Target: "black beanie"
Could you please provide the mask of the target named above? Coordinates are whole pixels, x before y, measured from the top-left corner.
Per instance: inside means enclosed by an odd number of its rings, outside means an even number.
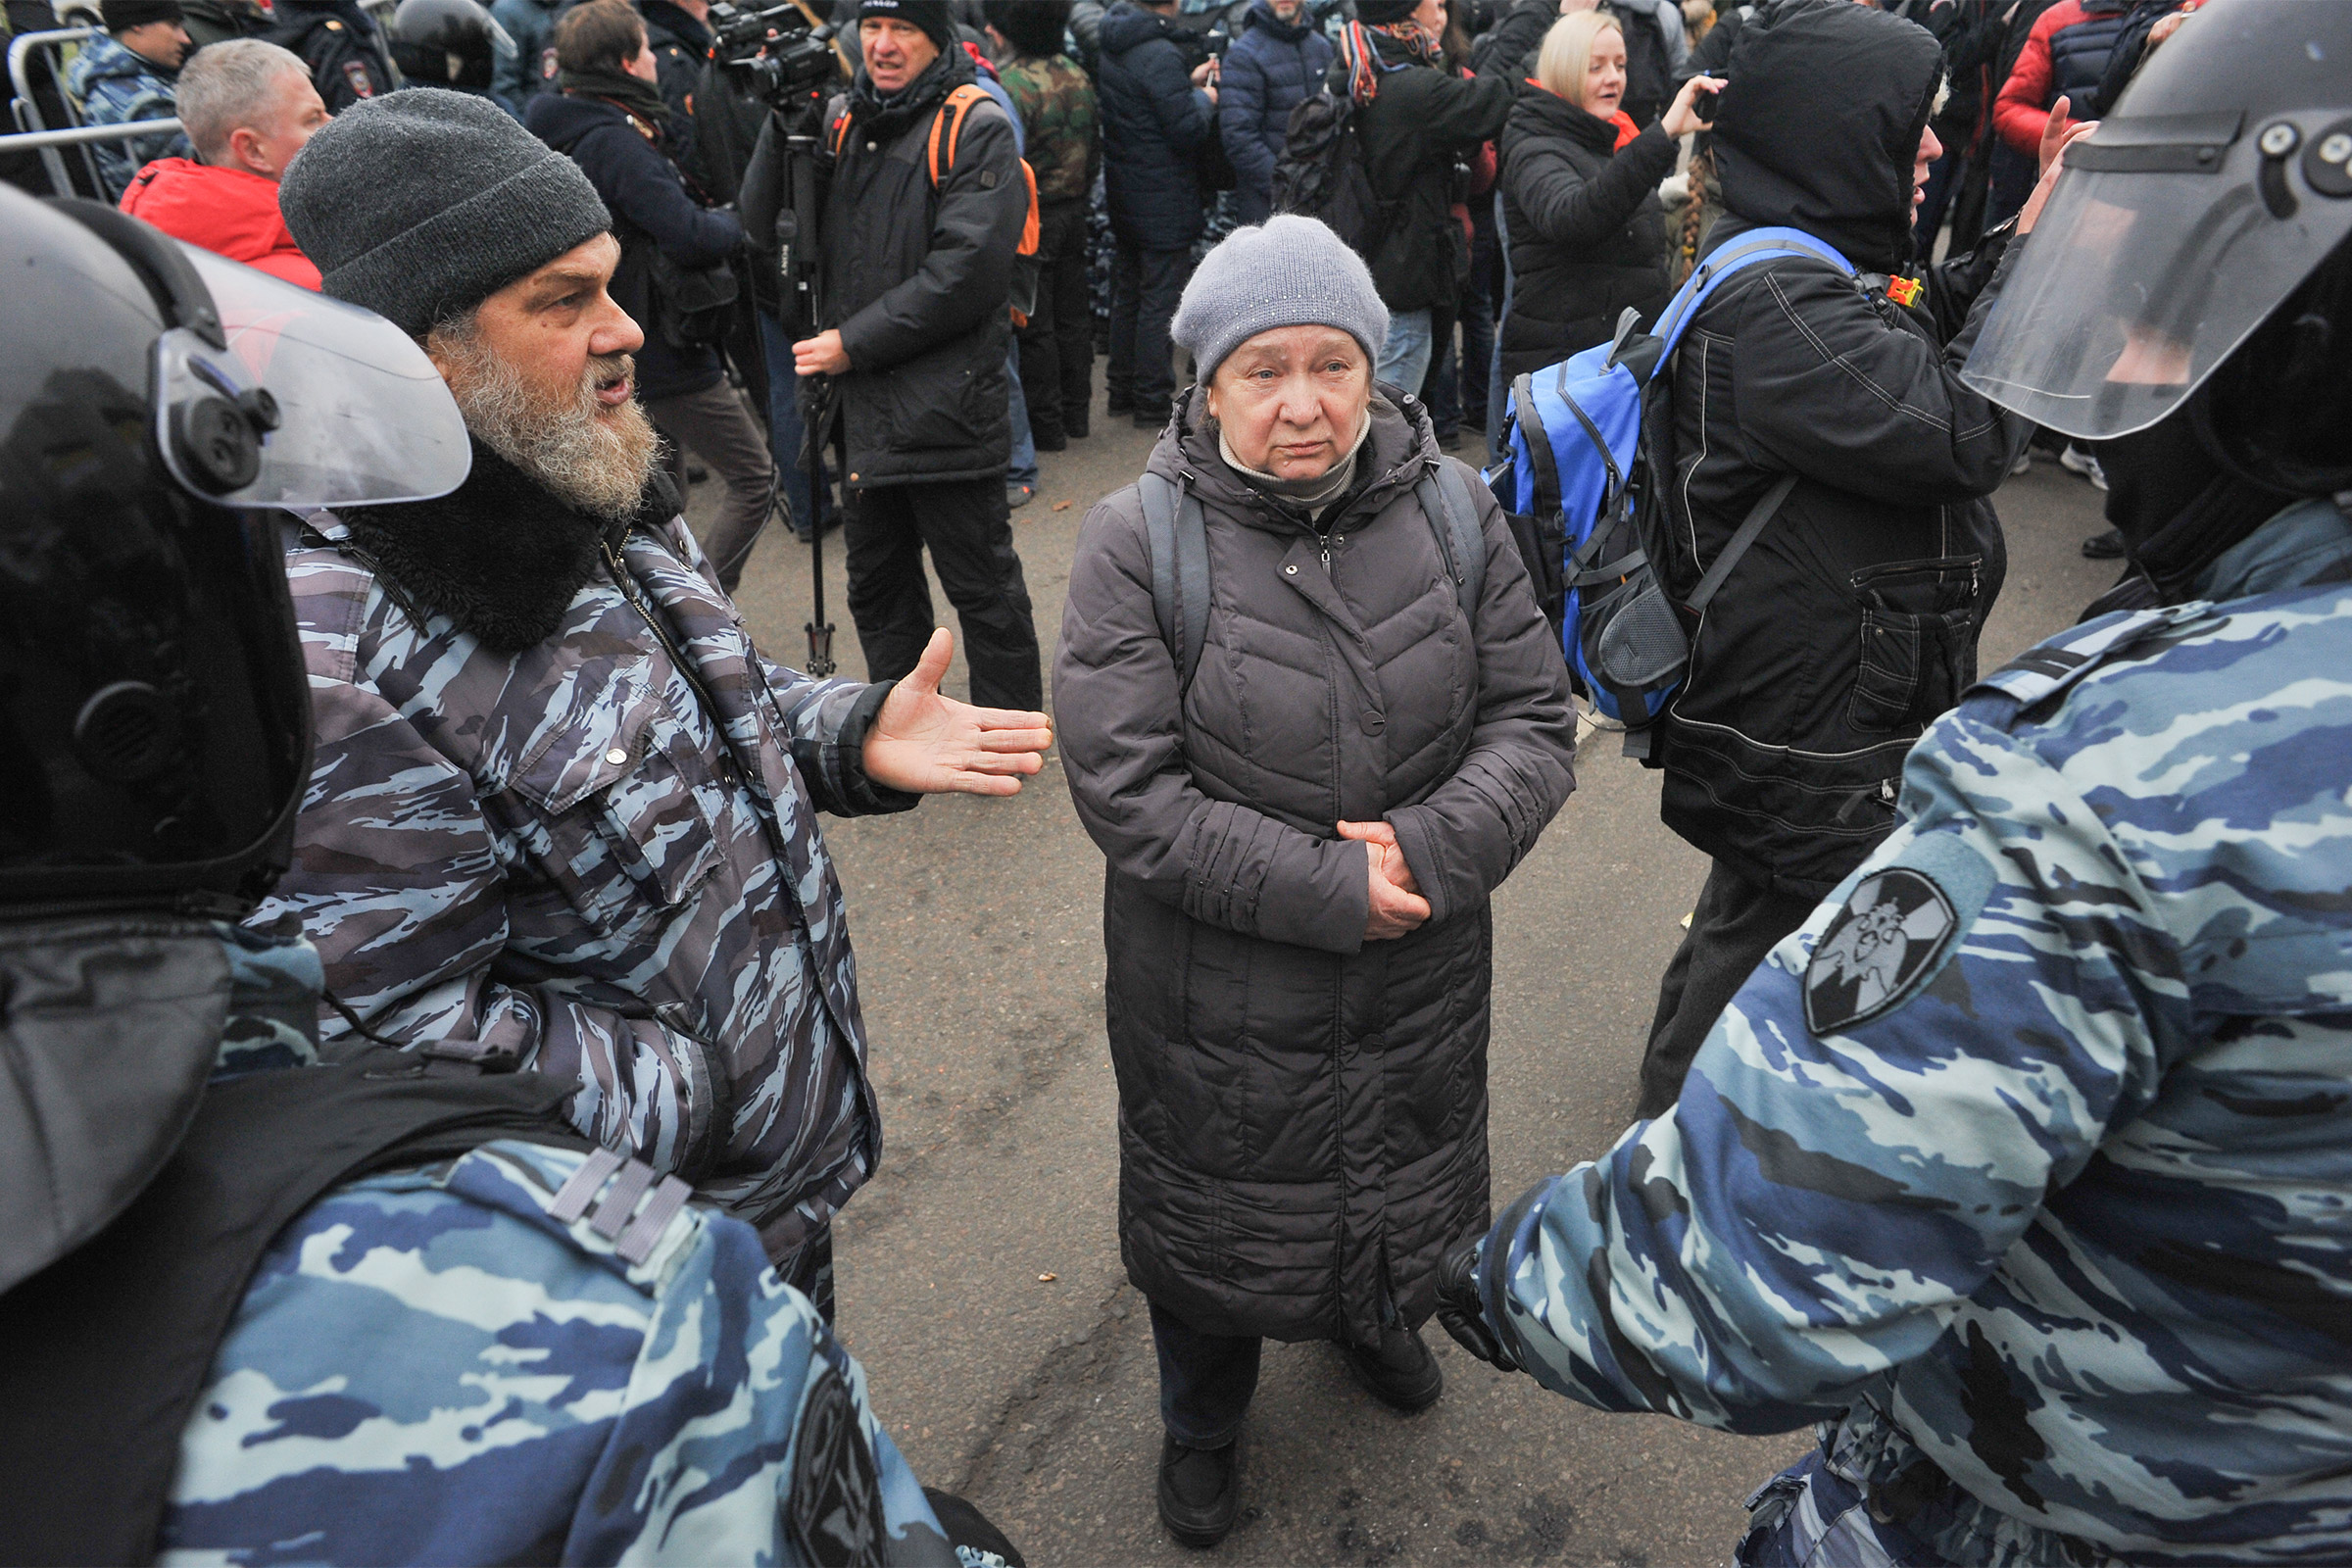
[[[1418,0],[1357,0],[1356,14],[1358,20],[1368,25],[1387,25],[1408,20],[1418,8]]]
[[[158,22],[175,22],[183,20],[183,10],[179,0],[101,0],[101,19],[109,33],[119,33],[126,29]]]
[[[859,0],[858,21],[887,18],[901,21],[916,26],[926,33],[943,54],[956,46],[957,37],[948,0]]]

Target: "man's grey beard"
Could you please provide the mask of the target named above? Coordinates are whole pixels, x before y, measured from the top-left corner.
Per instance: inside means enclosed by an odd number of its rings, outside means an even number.
[[[448,384],[471,434],[577,513],[613,521],[634,514],[661,455],[661,438],[635,401],[607,410],[596,400],[597,385],[634,369],[629,356],[592,357],[571,394],[550,400],[533,388],[483,341],[471,318],[436,328],[429,341],[449,365]]]

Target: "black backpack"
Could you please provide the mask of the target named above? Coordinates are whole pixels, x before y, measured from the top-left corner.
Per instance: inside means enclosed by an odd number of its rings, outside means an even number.
[[[1349,94],[1327,89],[1308,95],[1294,107],[1287,122],[1283,149],[1275,168],[1272,184],[1273,210],[1318,219],[1360,255],[1369,259],[1386,235],[1394,204],[1382,201],[1372,185]]]

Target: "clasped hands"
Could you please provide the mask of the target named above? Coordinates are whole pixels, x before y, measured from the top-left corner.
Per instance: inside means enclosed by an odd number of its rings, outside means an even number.
[[[1364,842],[1367,846],[1369,897],[1364,938],[1366,942],[1398,938],[1414,930],[1430,918],[1431,907],[1420,892],[1402,854],[1392,824],[1384,820],[1364,822],[1340,821],[1336,825],[1342,839]]]
[[[1020,776],[1038,773],[1053,737],[1051,718],[1043,712],[983,709],[943,696],[938,687],[952,661],[954,642],[951,632],[937,627],[912,672],[898,682],[884,702],[862,745],[861,760],[866,776],[876,784],[910,793],[965,793],[1007,797],[1020,789]]]

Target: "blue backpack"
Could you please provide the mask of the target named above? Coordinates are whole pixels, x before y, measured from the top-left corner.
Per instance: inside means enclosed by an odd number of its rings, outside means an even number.
[[[1627,754],[1646,756],[1647,730],[1685,677],[1690,649],[1682,618],[1657,577],[1641,522],[1653,511],[1644,416],[1668,383],[1656,372],[1670,362],[1685,328],[1718,284],[1750,265],[1779,257],[1809,254],[1853,274],[1853,265],[1828,244],[1794,228],[1770,227],[1742,233],[1701,264],[1661,313],[1654,333],[1637,332],[1638,312],[1624,312],[1614,340],[1516,379],[1510,393],[1509,460],[1488,476],[1513,522],[1540,598],[1548,598],[1569,664],[1596,709],[1628,727]],[[1796,475],[1786,473],[1759,500],[1682,608],[1694,621],[1793,487]]]

